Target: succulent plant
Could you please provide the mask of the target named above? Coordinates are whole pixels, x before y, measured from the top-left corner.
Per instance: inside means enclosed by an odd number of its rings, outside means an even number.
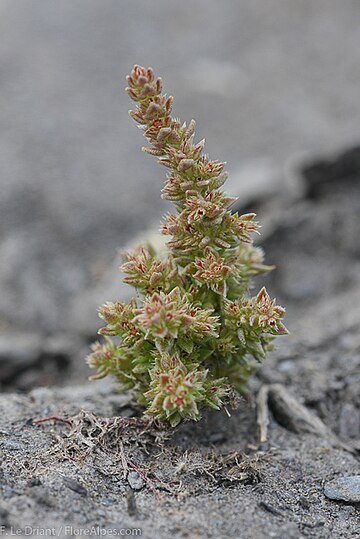
[[[139,404],[145,408],[145,413],[174,426],[183,420],[200,420],[202,408],[219,408],[233,392],[244,393],[248,380],[263,360],[275,336],[288,333],[282,321],[285,311],[270,298],[264,287],[253,298],[250,294],[253,277],[269,272],[273,268],[263,264],[263,251],[252,243],[253,234],[259,232],[254,213],[239,215],[230,209],[236,199],[226,195],[221,189],[227,178],[223,162],[212,161],[203,153],[204,140],[194,143],[195,121],[183,123],[171,116],[173,98],[162,93],[162,80],[154,77],[153,71],[136,65],[129,76],[127,92],[137,106],[130,114],[143,130],[150,146],[143,149],[169,170],[161,197],[173,203],[176,212],[166,216],[160,232],[169,237],[166,253],[158,253],[149,245],[142,245],[126,255],[122,270],[127,275],[123,280],[136,289],[138,299],[133,299],[129,304],[108,302],[98,310],[106,325],[98,332],[105,337],[104,343],[95,342],[87,359],[89,366],[97,369],[96,379],[109,375],[115,376],[123,389],[132,389]]]

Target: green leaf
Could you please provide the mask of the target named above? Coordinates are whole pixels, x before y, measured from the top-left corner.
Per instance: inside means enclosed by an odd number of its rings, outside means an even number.
[[[180,348],[189,354],[192,353],[194,347],[194,343],[192,340],[182,337],[178,339],[177,343]]]

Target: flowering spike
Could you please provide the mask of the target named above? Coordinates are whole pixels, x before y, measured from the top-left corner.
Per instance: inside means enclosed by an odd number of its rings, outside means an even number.
[[[219,190],[226,182],[225,163],[211,160],[204,152],[205,140],[195,143],[195,121],[191,120],[188,125],[171,116],[173,98],[162,93],[162,79],[154,77],[153,69],[135,65],[127,80],[127,94],[137,105],[130,115],[142,129],[150,146],[142,149],[147,153],[159,158],[158,162],[169,170],[161,197],[174,203],[176,212],[166,216],[161,228],[162,234],[170,236],[167,253],[160,256],[149,246],[140,246],[130,253],[125,254],[122,270],[125,274],[123,281],[135,288],[139,300],[132,299],[129,304],[106,302],[99,310],[99,315],[106,325],[98,331],[105,339],[103,344],[95,343],[87,360],[90,367],[98,369],[94,379],[113,374],[124,389],[133,389],[140,404],[146,407],[146,413],[175,427],[181,420],[199,420],[205,407],[218,409],[234,390],[244,393],[249,376],[255,371],[253,358],[262,362],[275,336],[289,333],[283,323],[284,311],[263,287],[255,297],[248,296],[252,278],[274,268],[263,264],[263,251],[252,245],[252,238],[259,228],[254,213],[239,215],[228,210],[235,200]],[[116,337],[116,344],[109,337]]]

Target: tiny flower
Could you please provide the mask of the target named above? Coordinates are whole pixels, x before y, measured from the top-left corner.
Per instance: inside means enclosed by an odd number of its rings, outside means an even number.
[[[276,300],[271,300],[264,286],[255,298],[247,299],[243,299],[226,303],[225,310],[228,316],[227,323],[229,327],[242,329],[242,336],[252,330],[261,330],[261,332],[268,333],[275,335],[287,334],[289,332],[281,321],[285,313],[285,309],[276,305]]]
[[[223,170],[225,165],[226,164],[221,162],[215,161],[209,161],[205,156],[199,164],[199,171],[202,177],[218,177]]]
[[[175,287],[169,294],[159,293],[155,293],[148,299],[144,303],[143,308],[136,310],[136,315],[132,322],[146,333],[146,338],[152,337],[154,339],[176,339],[180,333],[186,331],[195,335],[207,336],[216,334],[217,321],[216,317],[211,316],[212,310],[210,309],[203,310],[194,308],[185,296],[182,296],[178,287]]]
[[[189,305],[186,298],[181,297],[179,288],[175,288],[169,294],[159,293],[155,293],[145,301],[142,308],[136,310],[136,315],[132,322],[143,330],[146,334],[147,339],[150,336],[156,339],[177,338],[179,331],[183,330],[189,326],[190,322],[188,315]]]
[[[134,299],[128,304],[118,302],[114,303],[110,302],[105,303],[99,310],[99,317],[107,323],[106,327],[100,329],[98,333],[107,336],[121,336],[125,341],[133,339],[140,335],[139,331],[131,322],[133,318],[136,307],[136,302]]]
[[[151,373],[152,378],[149,391],[144,394],[150,403],[147,409],[147,413],[161,420],[167,419],[175,427],[182,419],[187,419],[198,420],[200,416],[199,411],[199,406],[203,405],[205,397],[205,392],[204,381],[207,375],[207,371],[199,370],[187,370],[183,363],[177,360],[177,365],[163,374],[159,368]]]
[[[255,215],[254,213],[250,213],[239,216],[238,214],[234,214],[231,218],[229,224],[229,228],[233,234],[243,242],[251,242],[251,234],[255,232],[258,233],[258,222],[254,221]]]
[[[193,195],[189,194],[185,203],[184,215],[186,215],[187,221],[190,224],[200,221],[204,219],[213,220],[213,221],[220,217],[224,212],[224,205],[220,193],[207,193],[203,196],[197,194]]]
[[[198,282],[206,285],[211,289],[223,295],[226,295],[226,280],[231,269],[230,266],[226,265],[225,258],[217,257],[213,251],[207,248],[205,251],[205,258],[196,258],[196,259],[193,265],[195,270],[196,270],[193,276]]]
[[[171,175],[167,179],[166,183],[163,189],[162,188],[162,193],[161,197],[166,200],[173,201],[180,201],[184,199],[184,192],[182,188],[183,178]]]
[[[184,172],[186,171],[194,165],[194,160],[192,159],[183,158],[180,162],[178,166],[178,171],[180,172]]]
[[[103,345],[98,341],[91,345],[92,352],[87,356],[86,361],[89,367],[98,369],[98,373],[91,378],[93,379],[99,379],[104,377],[109,374],[111,362],[114,360],[116,352],[116,347],[114,343],[108,338]]]
[[[124,273],[129,274],[122,281],[148,293],[167,289],[170,276],[175,277],[177,273],[170,259],[163,261],[155,259],[148,249],[143,246],[141,246],[131,253],[124,254],[125,261],[121,268]]]
[[[238,349],[237,343],[233,342],[236,340],[230,335],[226,337],[220,337],[218,340],[217,345],[217,349],[219,353],[225,356],[230,355],[232,355],[236,353]]]
[[[276,305],[276,299],[271,300],[264,286],[256,297],[255,304],[256,312],[251,316],[250,321],[252,326],[256,324],[261,327],[275,334],[286,334],[289,332],[281,321],[285,313],[285,308]]]
[[[168,214],[166,217],[165,221],[162,225],[161,229],[161,233],[164,235],[175,235],[179,233],[182,229],[181,223],[179,219],[176,215]]]
[[[97,368],[97,373],[89,378],[92,380],[97,380],[103,378],[109,374],[114,375],[125,389],[132,388],[136,380],[132,372],[132,358],[131,354],[128,354],[125,348],[116,345],[106,336],[104,343],[96,342],[91,346],[92,352],[87,356],[86,361],[90,368]]]

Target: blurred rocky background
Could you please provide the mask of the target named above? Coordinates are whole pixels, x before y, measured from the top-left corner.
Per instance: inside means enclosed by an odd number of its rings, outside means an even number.
[[[357,283],[359,264],[359,193],[356,189],[360,171],[359,130],[360,3],[356,0],[277,0],[229,1],[197,0],[190,2],[131,0],[0,0],[0,381],[3,388],[29,389],[33,386],[86,380],[84,361],[89,341],[96,337],[96,306],[105,301],[128,296],[129,292],[120,281],[118,251],[141,235],[157,230],[160,218],[169,207],[158,197],[165,175],[154,159],[139,152],[144,140],[127,113],[130,104],[124,89],[125,77],[135,62],[152,66],[164,79],[166,91],[175,95],[174,114],[185,120],[196,118],[198,138],[207,138],[207,150],[212,157],[227,161],[230,177],[227,190],[240,197],[238,207],[256,209],[263,225],[263,237],[269,262],[279,265],[269,284],[286,306],[297,330],[298,309],[308,310],[311,303]]]

